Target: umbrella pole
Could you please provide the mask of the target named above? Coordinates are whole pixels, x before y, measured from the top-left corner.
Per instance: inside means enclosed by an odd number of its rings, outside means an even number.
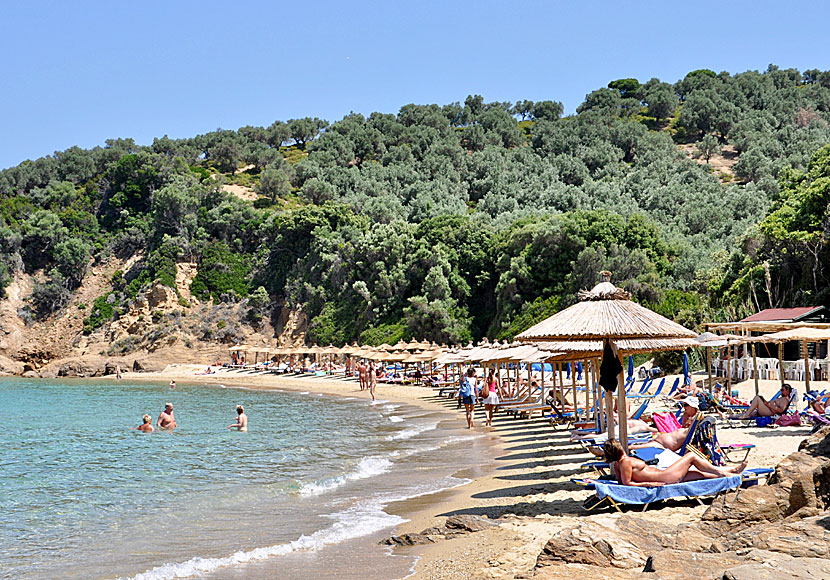
[[[779,342],[777,345],[777,349],[779,365],[779,376],[782,387],[784,382],[784,378],[783,355],[783,343]]]
[[[628,417],[626,397],[623,372],[621,371],[617,376],[617,406],[619,421],[619,440],[626,454],[629,452],[628,445],[628,434],[627,425]],[[617,356],[621,369],[622,367],[622,357],[618,349]]]
[[[805,389],[805,393],[810,391],[810,376],[809,357],[807,341],[803,339],[802,344],[803,357],[804,363]]]
[[[585,401],[585,421],[588,421],[590,417],[590,391],[589,386],[590,382],[590,372],[589,363],[587,359],[584,361],[585,373],[585,394],[586,392]]]
[[[726,348],[727,360],[726,370],[727,378],[727,390],[731,395],[732,375],[732,363],[733,359],[731,355],[732,348],[728,344]]]
[[[709,391],[710,395],[713,395],[713,388],[711,368],[711,361],[710,354],[711,352],[710,347],[705,347],[706,362],[707,366],[708,384]]]
[[[572,398],[574,402],[574,419],[577,423],[579,420],[579,413],[577,401],[577,385],[576,372],[572,372]]]
[[[758,396],[759,394],[759,386],[758,367],[756,351],[756,347],[754,343],[751,344],[753,363],[754,382],[755,390],[755,395]]]
[[[598,384],[599,370],[599,359],[594,359],[594,370],[595,378],[594,382],[595,400],[595,418],[600,428],[600,432],[605,432],[605,422],[603,412],[601,405],[602,399],[602,387]]]

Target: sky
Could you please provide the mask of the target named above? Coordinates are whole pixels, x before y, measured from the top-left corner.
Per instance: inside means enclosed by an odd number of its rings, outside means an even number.
[[[184,138],[207,132],[309,116],[335,121],[351,113],[396,113],[403,105],[462,102],[470,94],[481,94],[486,101],[551,100],[563,102],[566,113],[572,113],[588,93],[616,79],[632,77],[644,82],[654,77],[672,83],[700,67],[733,73],[766,69],[770,62],[782,68],[830,70],[827,31],[830,3],[810,1],[698,1],[693,3],[597,1],[434,1],[316,2],[146,0],[141,2],[4,0],[0,23],[0,169],[75,146],[87,148],[103,146],[107,138],[130,138],[149,146],[155,137]]]

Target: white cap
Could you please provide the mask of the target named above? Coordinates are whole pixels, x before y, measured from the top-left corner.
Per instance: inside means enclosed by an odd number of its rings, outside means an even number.
[[[699,410],[699,401],[698,397],[694,396],[688,396],[682,401],[683,405],[688,405],[694,408]]]

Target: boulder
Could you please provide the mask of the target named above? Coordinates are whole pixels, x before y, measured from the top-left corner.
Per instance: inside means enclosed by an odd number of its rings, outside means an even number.
[[[499,525],[487,519],[478,516],[470,515],[456,515],[448,517],[443,528],[444,534],[461,534],[480,531],[494,526]]]
[[[105,376],[115,375],[117,372],[117,364],[111,361],[107,361],[104,367],[103,374]]]
[[[830,560],[817,558],[794,558],[785,554],[769,552],[757,549],[747,553],[745,557],[749,562],[729,568],[721,576],[722,580],[814,580],[822,578],[830,578]]]
[[[785,519],[801,519],[820,515],[830,508],[830,427],[825,427],[803,441],[800,450],[786,457],[777,467],[767,486],[757,486],[743,491],[736,497],[731,493],[712,503],[703,516],[704,523],[719,533],[736,532],[760,523],[779,522]]]
[[[102,374],[102,367],[84,359],[75,359],[69,361],[63,362],[58,369],[57,376],[62,377],[96,377]]]
[[[135,359],[132,366],[132,370],[135,372],[144,372],[146,369],[145,365],[140,361],[137,359]]]
[[[433,538],[424,534],[412,533],[414,534],[404,534],[400,536],[392,536],[379,543],[384,545],[407,546],[420,545],[436,542]]]

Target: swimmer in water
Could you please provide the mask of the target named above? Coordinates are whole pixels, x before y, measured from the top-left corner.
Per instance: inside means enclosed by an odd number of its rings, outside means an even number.
[[[176,388],[176,384],[175,380],[171,380],[170,384],[170,388],[174,389]]]
[[[237,422],[228,426],[228,429],[236,428],[239,431],[247,432],[247,415],[245,414],[243,406],[239,405],[236,408],[236,410],[238,415]]]
[[[154,431],[155,429],[151,422],[151,416],[148,414],[143,414],[143,424],[135,428],[135,429],[140,431],[149,433]]]
[[[174,416],[173,407],[172,403],[167,402],[165,406],[164,411],[162,411],[158,418],[156,425],[157,426],[162,429],[171,430],[175,429],[177,426]]]

